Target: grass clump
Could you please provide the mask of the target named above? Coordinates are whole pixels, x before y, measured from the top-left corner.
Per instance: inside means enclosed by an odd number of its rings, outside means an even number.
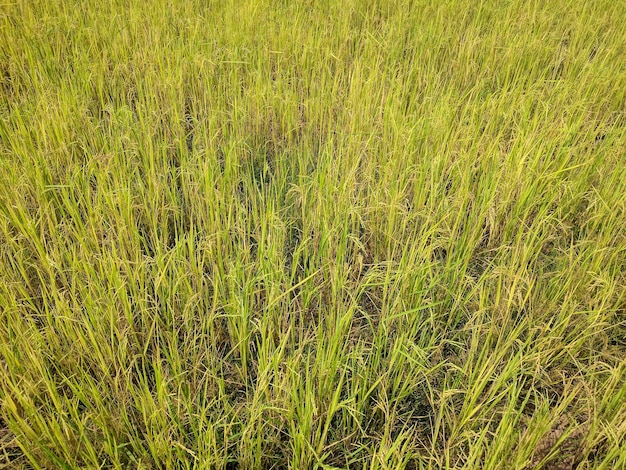
[[[124,1],[16,1],[2,7],[0,46],[0,464],[7,468],[212,468],[371,469],[482,468],[609,469],[626,467],[623,445],[626,431],[626,67],[626,11],[620,2],[468,2],[361,1],[286,2]]]

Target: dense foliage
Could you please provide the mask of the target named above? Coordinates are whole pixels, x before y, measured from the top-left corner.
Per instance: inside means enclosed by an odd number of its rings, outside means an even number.
[[[623,1],[398,1],[366,0],[318,1],[12,0],[0,9],[0,463],[7,468],[276,469],[574,468],[613,469],[626,467],[626,68],[626,9]]]

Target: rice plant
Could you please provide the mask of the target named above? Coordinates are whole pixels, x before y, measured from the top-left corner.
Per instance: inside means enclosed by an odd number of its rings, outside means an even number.
[[[366,0],[281,1],[151,0],[10,0],[0,11],[0,469],[92,469],[611,469],[626,468],[626,36],[626,9],[623,0],[572,1]]]

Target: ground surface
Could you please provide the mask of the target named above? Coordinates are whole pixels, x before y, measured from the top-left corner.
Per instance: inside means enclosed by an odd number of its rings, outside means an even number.
[[[5,0],[0,10],[0,459],[3,468],[449,469],[625,469],[626,401],[626,8],[623,1],[272,1],[132,1]]]

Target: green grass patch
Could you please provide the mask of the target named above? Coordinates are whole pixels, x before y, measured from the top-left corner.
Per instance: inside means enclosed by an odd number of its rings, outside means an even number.
[[[287,1],[123,1],[13,0],[0,10],[0,468],[277,469],[614,469],[626,467],[626,12],[623,1]]]

